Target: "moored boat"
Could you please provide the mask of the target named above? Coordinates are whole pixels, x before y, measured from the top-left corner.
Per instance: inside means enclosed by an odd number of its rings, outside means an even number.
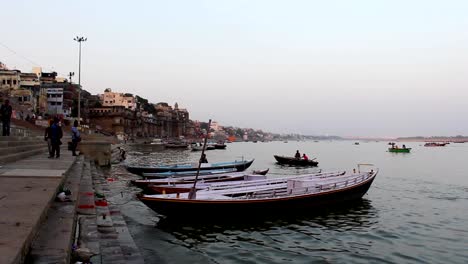
[[[265,175],[269,172],[269,168],[268,168],[264,170],[255,170],[254,169],[253,174],[264,175]]]
[[[195,176],[197,173],[196,169],[191,171],[187,171],[173,172],[173,171],[154,173],[144,173],[141,175],[145,178],[149,178],[152,179],[157,178],[161,178],[176,177],[174,178],[182,177],[186,177]],[[228,173],[237,172],[237,168],[229,168],[225,169],[205,170],[201,170],[199,173],[200,176],[213,175],[225,174]]]
[[[298,159],[294,157],[288,157],[284,156],[274,155],[274,157],[277,161],[280,164],[284,165],[303,166],[317,166],[318,164],[318,162],[313,159],[307,159],[309,160],[302,159]]]
[[[249,188],[241,187],[218,190],[197,190],[195,198],[189,199],[189,193],[185,193],[158,195],[138,195],[139,200],[158,213],[168,216],[186,216],[215,218],[228,216],[242,218],[256,215],[293,213],[306,209],[326,206],[344,203],[359,199],[367,192],[376,176],[379,170],[361,173],[349,174],[341,176],[326,178],[321,181],[315,181],[300,179],[292,179],[287,181],[286,185],[271,186],[262,184],[254,185]]]
[[[212,190],[224,190],[237,188],[241,187],[246,188],[250,188],[261,185],[267,185],[273,188],[277,188],[282,184],[284,187],[289,179],[321,179],[345,175],[344,171],[338,171],[336,172],[317,173],[301,175],[290,175],[279,178],[273,178],[267,179],[265,175],[247,174],[240,173],[220,176],[220,179],[207,180],[205,179],[198,179],[196,186],[197,190],[207,189]],[[193,185],[194,180],[186,181],[180,181],[177,179],[163,179],[158,181],[152,180],[143,180],[132,182],[140,188],[149,189],[154,193],[164,193],[188,192]],[[230,177],[225,179],[224,177]]]
[[[218,143],[214,144],[215,149],[226,149],[227,145],[223,143]]]
[[[143,173],[149,173],[172,172],[179,172],[196,171],[198,168],[198,162],[194,163],[182,164],[169,165],[149,166],[132,166],[128,165],[127,170],[132,173],[140,175],[143,175]],[[243,171],[250,167],[254,160],[255,159],[245,160],[228,162],[210,163],[202,163],[200,167],[200,171],[211,170],[236,169],[236,171]]]
[[[197,181],[196,188],[197,190],[201,190],[209,188],[213,185],[214,186],[224,185],[228,187],[230,183],[236,184],[244,182],[263,180],[267,179],[265,175],[247,174],[239,174],[238,176],[232,175],[231,176],[225,175],[220,175],[218,179],[207,180],[203,180]],[[148,193],[161,194],[182,193],[189,192],[193,186],[193,182],[184,182],[186,183],[152,184],[148,184],[145,189]]]
[[[186,143],[167,143],[163,146],[165,146],[165,148],[174,149],[186,149],[188,148],[188,144]]]
[[[198,178],[198,181],[203,182],[212,182],[227,181],[238,180],[244,176],[248,175],[253,176],[265,176],[270,169],[265,169],[267,170],[254,171],[250,174],[243,172],[229,172],[213,174],[204,174],[203,175],[201,171]],[[187,176],[181,175],[183,176],[175,177],[171,176],[162,178],[154,177],[146,177],[146,179],[140,180],[132,180],[131,183],[141,188],[151,184],[156,185],[160,184],[171,185],[183,183],[192,183],[195,181],[196,175],[191,175]]]

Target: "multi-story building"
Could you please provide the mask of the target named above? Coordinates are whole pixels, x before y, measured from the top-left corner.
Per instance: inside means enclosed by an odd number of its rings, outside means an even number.
[[[47,111],[49,115],[59,115],[63,114],[65,115],[70,114],[70,109],[64,109],[63,106],[63,88],[47,88]]]
[[[2,69],[0,71],[0,91],[4,93],[8,93],[15,89],[18,89],[20,85],[20,71],[16,70],[12,70]]]
[[[134,110],[136,110],[136,101],[133,95],[128,93],[119,93],[113,92],[110,88],[106,88],[102,97],[102,105],[106,107],[119,106],[123,106],[127,109]]]
[[[215,132],[222,131],[223,129],[223,127],[219,125],[220,124],[216,121],[212,121],[210,127],[210,129],[214,131]]]

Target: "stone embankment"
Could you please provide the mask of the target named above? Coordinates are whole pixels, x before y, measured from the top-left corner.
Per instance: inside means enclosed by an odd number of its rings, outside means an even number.
[[[0,263],[70,263],[78,256],[82,259],[91,258],[93,263],[143,263],[143,259],[133,241],[118,208],[106,202],[105,197],[109,191],[106,180],[94,162],[81,155],[75,158],[62,144],[62,153],[59,159],[48,159],[47,146],[42,137],[36,133],[30,133],[23,129],[17,129],[17,136],[0,137],[0,216]],[[69,189],[71,193],[64,202],[57,201],[56,195],[64,189]]]

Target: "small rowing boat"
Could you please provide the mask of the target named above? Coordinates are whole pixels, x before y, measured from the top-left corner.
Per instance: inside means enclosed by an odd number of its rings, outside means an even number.
[[[284,156],[274,155],[275,160],[276,159],[278,163],[283,165],[302,166],[317,166],[318,164],[318,162],[313,159],[306,160],[304,159],[298,159],[294,157],[288,157]]]

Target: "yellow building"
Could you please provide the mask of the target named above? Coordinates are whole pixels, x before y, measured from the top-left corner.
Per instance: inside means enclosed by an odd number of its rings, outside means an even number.
[[[116,106],[123,106],[127,109],[134,110],[136,110],[136,101],[132,94],[128,94],[112,92],[111,88],[107,88],[101,96],[101,101],[102,105],[107,107],[108,105],[109,107]]]

